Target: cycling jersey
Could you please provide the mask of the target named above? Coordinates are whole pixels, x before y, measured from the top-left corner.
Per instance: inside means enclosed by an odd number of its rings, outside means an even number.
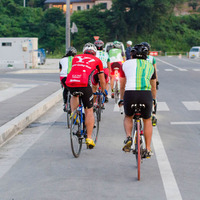
[[[155,71],[153,65],[148,61],[141,59],[130,59],[132,60],[128,60],[123,63],[121,73],[120,72],[121,77],[126,77],[126,83],[125,90],[151,90],[150,79],[155,79]]]
[[[147,56],[147,61],[148,61],[154,65],[155,63],[156,65],[156,61],[154,57],[150,55]]]
[[[124,52],[122,52],[122,50],[117,48],[113,48],[109,50],[109,55],[111,64],[113,62],[122,62],[123,61],[123,57],[125,56]]]
[[[91,80],[90,82],[91,76],[96,69],[98,70],[98,73],[103,73],[103,65],[100,59],[90,54],[79,54],[81,55],[76,55],[73,59],[72,64],[72,68],[70,72],[67,77],[66,84],[69,87],[86,87],[91,84]]]
[[[104,70],[106,67],[107,69],[107,62],[110,62],[110,59],[106,51],[105,53],[102,49],[101,51],[97,51],[96,53],[96,57],[97,57],[102,61],[103,65]]]
[[[67,77],[67,74],[71,71],[73,56],[68,56],[70,57],[64,57],[60,60],[59,65],[59,69],[61,70],[60,73],[60,77]]]

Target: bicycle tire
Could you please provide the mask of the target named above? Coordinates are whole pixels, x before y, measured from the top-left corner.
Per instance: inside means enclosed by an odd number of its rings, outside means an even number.
[[[92,138],[96,145],[97,142],[99,130],[99,115],[98,111],[99,113],[98,108],[97,111],[96,109],[94,113],[95,123],[93,129]]]
[[[98,120],[101,121],[101,117],[102,107],[102,96],[100,95],[98,95],[98,106],[99,104],[98,108],[99,106],[98,111],[98,116],[99,116]]]
[[[71,123],[70,116],[71,112],[70,103],[70,94],[68,90],[67,101],[67,110],[66,108],[67,112],[67,128],[70,128],[70,121]]]
[[[137,146],[137,154],[136,152],[137,158],[137,168],[138,176],[138,180],[140,180],[140,175],[141,161],[141,154],[140,139],[140,122],[137,122],[137,138],[136,142]]]
[[[118,103],[119,98],[119,94],[118,81],[116,81],[115,84],[115,94],[114,92],[115,103]]]
[[[74,156],[74,157],[78,158],[81,152],[83,139],[81,135],[81,121],[79,113],[77,110],[75,110],[71,118],[70,136],[71,145],[71,149]],[[78,118],[78,122],[77,120]]]

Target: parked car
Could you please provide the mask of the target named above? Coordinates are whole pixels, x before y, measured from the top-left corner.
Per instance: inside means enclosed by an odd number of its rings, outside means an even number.
[[[191,48],[189,52],[189,58],[199,58],[200,56],[200,46],[195,46]]]
[[[113,42],[107,42],[104,49],[106,53],[107,51],[107,54],[112,47],[113,49]],[[121,42],[120,41],[121,45],[121,49],[124,53],[125,51],[124,44]]]
[[[38,51],[38,64],[41,65],[45,64],[46,60],[46,56],[45,51],[43,48],[39,48]]]

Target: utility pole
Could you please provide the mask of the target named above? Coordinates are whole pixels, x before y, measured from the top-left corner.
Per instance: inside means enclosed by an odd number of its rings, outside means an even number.
[[[66,0],[66,50],[69,46],[70,48],[70,0]]]
[[[24,7],[26,7],[26,0],[24,0]]]

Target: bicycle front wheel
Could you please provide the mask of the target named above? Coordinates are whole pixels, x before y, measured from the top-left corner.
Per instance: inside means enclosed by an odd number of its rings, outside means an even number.
[[[94,118],[95,120],[93,129],[92,138],[96,145],[97,142],[99,130],[99,112],[97,108],[94,112]]]
[[[80,116],[77,110],[75,110],[71,118],[70,136],[71,146],[72,152],[75,158],[79,157],[81,151],[82,145],[82,141],[83,139],[81,135],[81,121]]]

